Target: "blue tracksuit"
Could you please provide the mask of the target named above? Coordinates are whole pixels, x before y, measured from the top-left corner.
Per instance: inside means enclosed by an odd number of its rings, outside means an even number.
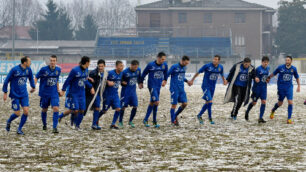
[[[126,68],[122,73],[122,81],[124,81],[128,84],[126,86],[122,86],[121,93],[121,101],[122,107],[126,107],[130,105],[130,106],[137,107],[138,105],[138,100],[136,92],[136,84],[140,81],[141,73],[141,69],[139,68],[135,71],[134,72],[129,69],[131,68]]]
[[[113,86],[109,86],[107,85],[103,94],[103,100],[104,98],[103,105],[103,110],[105,111],[109,109],[111,107],[114,109],[122,107],[120,105],[120,101],[118,93],[118,89],[121,83],[122,76],[122,72],[118,74],[117,74],[115,69],[110,71],[109,71],[107,79],[108,81],[112,81],[116,84]]]
[[[205,72],[203,79],[202,85],[202,89],[204,93],[203,98],[204,100],[208,101],[212,101],[214,94],[215,88],[218,78],[219,75],[224,76],[223,67],[220,63],[216,68],[213,64],[214,63],[208,63],[199,69],[198,73],[202,73]]]
[[[44,66],[46,67],[42,67],[38,73],[36,74],[36,78],[39,79],[40,79],[39,91],[39,95],[41,98],[40,102],[40,106],[43,108],[49,108],[47,107],[51,104],[52,108],[54,106],[59,106],[59,98],[57,84],[59,81],[59,77],[61,73],[61,68],[56,66],[55,69],[51,69],[50,66]]]
[[[242,63],[240,67],[239,73],[235,81],[234,85],[242,87],[247,87],[248,76],[248,72],[249,68],[244,68]]]
[[[184,82],[187,82],[187,79],[185,78],[186,68],[185,66],[181,66],[180,63],[178,63],[173,65],[172,65],[168,72],[168,73],[167,77],[171,76],[170,86],[171,100],[171,104],[175,105],[179,102],[180,103],[185,103],[187,102],[187,98],[186,93],[184,89]]]
[[[25,69],[20,66],[22,65],[17,65],[11,69],[4,82],[3,87],[3,92],[6,93],[8,92],[8,83],[10,83],[10,92],[9,96],[12,100],[12,108],[15,112],[20,110],[20,105],[23,107],[28,107],[29,105],[29,101],[27,89],[27,79],[29,79],[31,87],[35,89],[35,85],[31,68],[27,68]]]
[[[285,64],[284,65],[280,65],[273,73],[273,75],[275,75],[279,74],[277,83],[278,89],[278,91],[279,101],[283,101],[286,96],[288,100],[293,100],[293,86],[292,82],[293,76],[297,79],[299,78],[296,67],[292,66],[289,67],[291,68],[287,68]]]
[[[161,89],[162,81],[167,79],[168,66],[166,62],[160,65],[157,64],[156,61],[152,61],[154,62],[151,62],[147,65],[142,74],[140,83],[143,83],[144,79],[147,76],[145,75],[149,75],[148,82],[148,88],[150,92],[151,98],[151,102],[159,101],[160,89]]]
[[[88,76],[88,69],[84,69],[80,66],[76,66],[78,67],[74,67],[69,74],[68,77],[64,83],[62,90],[65,91],[69,85],[69,92],[67,95],[66,107],[70,109],[71,110],[85,110],[86,108],[85,88],[85,84],[90,88],[92,87],[91,83],[87,80]]]
[[[260,66],[256,68],[256,77],[259,78],[260,82],[255,82],[253,83],[252,92],[253,92],[251,97],[254,102],[255,102],[260,98],[262,100],[266,100],[267,96],[267,85],[266,80],[269,75],[270,66],[269,68],[269,66],[265,68],[261,66]]]

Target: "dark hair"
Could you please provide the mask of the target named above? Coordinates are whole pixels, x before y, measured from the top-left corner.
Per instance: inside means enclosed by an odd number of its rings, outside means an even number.
[[[54,58],[58,59],[57,58],[57,56],[56,55],[52,55],[49,57]]]
[[[122,61],[118,61],[120,60],[116,61],[116,66],[119,66],[117,65],[122,64]]]
[[[262,58],[262,62],[267,61],[269,62],[269,57],[267,56],[263,56]]]
[[[102,64],[106,65],[105,64],[105,61],[103,59],[99,59],[101,60],[98,60],[97,65]]]
[[[81,58],[80,65],[84,65],[88,62],[90,62],[90,58],[86,56],[84,56]]]
[[[21,59],[21,64],[22,64],[28,61],[29,56],[23,56]]]
[[[139,61],[136,60],[132,60],[131,63],[131,65],[139,65]]]
[[[218,55],[213,56],[219,59],[217,60],[221,60],[221,56],[219,55]]]
[[[163,58],[161,57],[165,56],[167,55],[163,52],[159,52],[157,56],[159,58]]]
[[[251,63],[251,59],[249,57],[245,57],[247,58],[244,58],[243,62],[246,63]]]
[[[185,54],[182,58],[182,61],[189,61],[191,59],[187,56]]]
[[[288,56],[290,55],[286,56],[286,58],[290,58],[292,62],[292,56]]]

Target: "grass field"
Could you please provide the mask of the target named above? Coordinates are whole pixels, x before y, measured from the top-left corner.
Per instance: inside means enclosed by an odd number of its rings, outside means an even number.
[[[81,126],[82,130],[77,131],[64,124],[69,122],[69,117],[59,124],[59,135],[52,134],[52,116],[50,111],[48,115],[48,131],[43,131],[40,115],[39,98],[36,93],[30,95],[30,116],[24,128],[25,136],[17,136],[15,131],[20,119],[15,120],[12,124],[12,130],[9,134],[5,130],[5,124],[7,119],[12,112],[10,108],[10,101],[5,102],[1,101],[0,130],[0,171],[113,171],[239,171],[306,171],[306,124],[304,100],[306,96],[306,86],[302,87],[302,93],[295,93],[293,119],[294,125],[286,125],[287,109],[287,102],[277,112],[274,120],[269,120],[269,113],[277,98],[275,86],[269,86],[266,112],[264,118],[268,120],[266,124],[258,124],[257,120],[259,113],[259,104],[250,112],[250,122],[245,122],[244,117],[245,108],[241,109],[236,122],[229,119],[232,104],[222,105],[225,90],[225,86],[217,86],[213,108],[213,115],[216,125],[210,125],[207,121],[207,111],[204,115],[206,123],[201,127],[195,117],[203,105],[201,88],[195,86],[186,88],[190,105],[181,115],[180,121],[181,127],[174,127],[170,125],[169,104],[170,97],[168,89],[163,88],[161,94],[161,104],[159,108],[158,120],[161,125],[161,129],[145,128],[142,124],[142,120],[145,114],[149,98],[148,89],[139,90],[138,94],[140,106],[135,119],[136,129],[131,129],[126,125],[130,112],[130,107],[125,114],[125,128],[118,130],[110,130],[109,126],[114,112],[110,111],[99,121],[103,128],[100,132],[91,130],[92,112],[86,116]],[[62,98],[60,111],[64,111],[64,99]],[[0,95],[2,100],[2,92]]]

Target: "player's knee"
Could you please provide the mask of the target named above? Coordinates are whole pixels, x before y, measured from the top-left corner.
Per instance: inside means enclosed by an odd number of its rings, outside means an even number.
[[[97,107],[93,110],[97,111],[100,111],[100,108]]]
[[[122,109],[120,108],[119,108],[114,109],[118,112]]]
[[[171,108],[174,109],[175,109],[177,105],[173,105],[175,104],[171,105]]]
[[[59,108],[60,107],[57,106],[53,107],[53,112],[59,112]]]
[[[18,116],[20,116],[20,111],[14,111],[14,115],[15,114]]]
[[[262,100],[261,102],[262,104],[266,104],[266,100]]]
[[[252,104],[254,107],[257,103],[258,102],[252,102]]]
[[[42,111],[42,112],[46,113],[44,112],[47,112],[48,109],[47,108],[43,108]]]
[[[283,102],[278,102],[278,106],[282,106],[283,104]]]
[[[186,108],[187,107],[187,103],[183,103],[181,106],[183,107],[181,108]]]
[[[158,106],[159,105],[159,101],[157,101],[153,103],[155,104],[153,105]]]
[[[288,100],[288,104],[291,105],[293,104],[293,101],[292,100]]]

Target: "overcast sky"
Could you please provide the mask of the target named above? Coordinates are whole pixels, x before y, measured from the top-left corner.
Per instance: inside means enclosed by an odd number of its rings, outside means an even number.
[[[253,3],[255,3],[263,5],[274,8],[275,10],[278,6],[278,4],[279,0],[245,0],[245,1]],[[160,0],[140,0],[141,2],[141,4],[149,3],[151,2],[158,1]],[[64,2],[73,1],[75,0],[55,0],[57,2],[62,1]],[[130,0],[133,4],[137,4],[138,0]],[[102,0],[90,0],[93,1],[98,2]],[[44,0],[46,1],[48,0]]]

